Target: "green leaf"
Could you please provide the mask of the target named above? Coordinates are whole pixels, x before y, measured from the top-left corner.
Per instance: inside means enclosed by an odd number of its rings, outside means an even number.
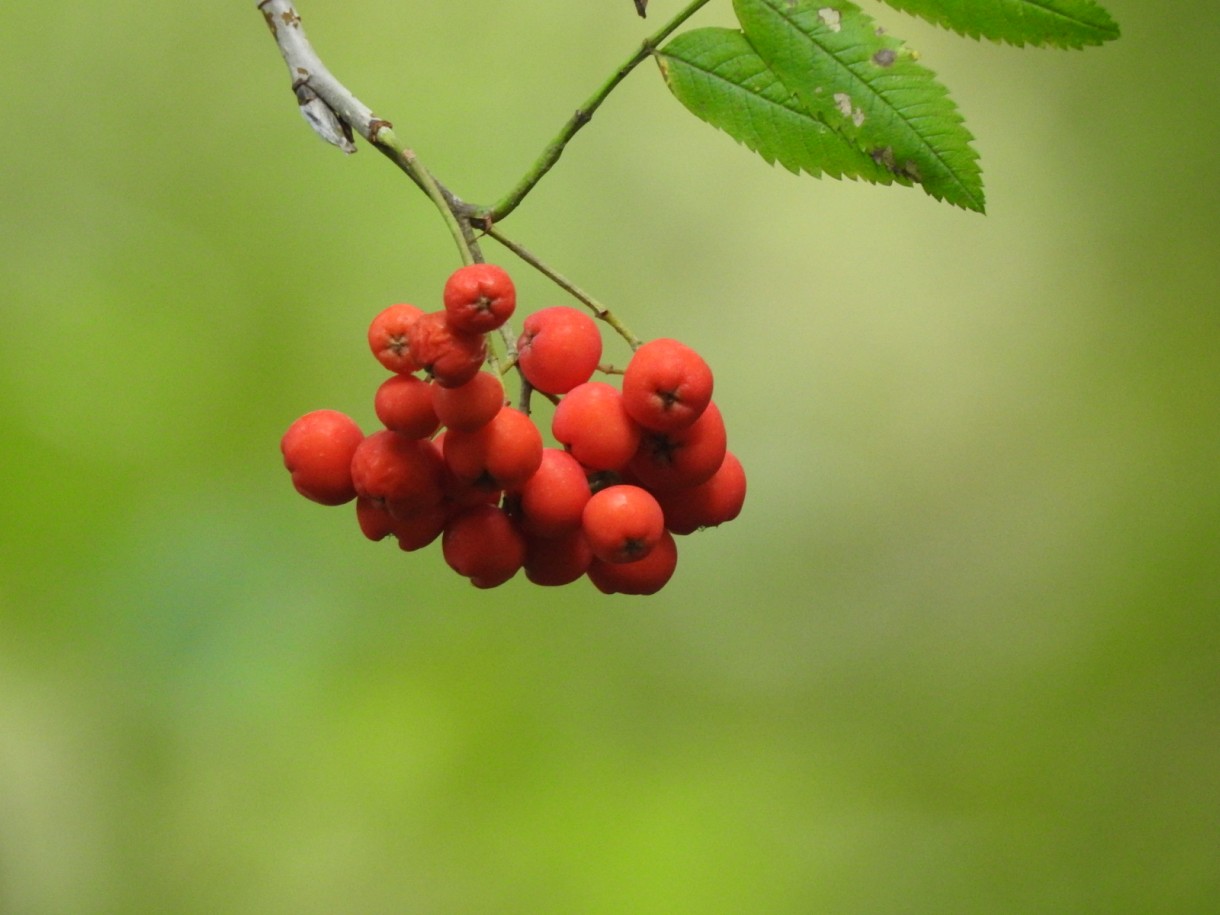
[[[929,195],[967,209],[984,212],[985,203],[977,154],[970,145],[972,138],[945,89],[900,41],[889,36],[852,3],[836,0],[832,7],[805,0],[734,0],[735,11],[753,48],[809,112],[837,130],[877,162],[899,175],[921,184]]]
[[[975,38],[982,37],[1011,44],[1078,48],[1088,45],[1098,45],[1119,37],[1120,29],[1108,12],[1091,0],[881,0],[894,8],[917,15],[933,23]]]
[[[724,131],[772,164],[778,162],[792,172],[862,179],[881,184],[912,182],[888,171],[839,134],[809,113],[758,55],[741,31],[711,27],[688,31],[676,37],[656,54],[666,84],[675,97],[697,117]]]

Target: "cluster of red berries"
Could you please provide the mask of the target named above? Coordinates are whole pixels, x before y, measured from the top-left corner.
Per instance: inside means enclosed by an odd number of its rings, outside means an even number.
[[[621,389],[593,378],[602,356],[602,339],[594,319],[565,305],[538,310],[526,318],[516,346],[516,363],[527,385],[556,401],[550,431],[559,447],[548,447],[530,415],[507,404],[499,374],[482,370],[487,357],[486,334],[500,327],[515,312],[516,292],[508,273],[492,264],[460,267],[445,283],[442,310],[427,313],[410,304],[393,304],[375,317],[368,330],[369,347],[382,365],[394,373],[378,387],[373,404],[383,428],[366,436],[351,417],[333,410],[314,411],[294,421],[281,440],[281,451],[297,491],[313,501],[332,506],[355,500],[359,527],[370,540],[394,537],[404,551],[418,550],[440,537],[446,564],[481,588],[497,587],[523,569],[529,580],[540,585],[565,585],[585,575],[604,593],[652,594],[671,578],[678,558],[674,537],[734,519],[742,508],[746,483],[741,463],[726,448],[725,425],[712,396],[713,374],[699,354],[674,339],[657,339],[637,347],[623,373]]]

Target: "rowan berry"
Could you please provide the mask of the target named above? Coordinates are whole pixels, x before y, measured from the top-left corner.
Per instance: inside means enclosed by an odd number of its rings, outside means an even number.
[[[404,516],[438,504],[442,498],[443,463],[431,443],[425,440],[411,439],[389,430],[383,430],[367,436],[356,449],[351,460],[351,476],[357,494]]]
[[[701,484],[712,477],[724,460],[727,442],[726,432],[722,416],[715,403],[711,401],[697,420],[687,427],[667,432],[645,432],[641,439],[640,448],[626,467],[631,475],[649,490],[662,491]]]
[[[471,380],[479,371],[486,356],[486,342],[482,336],[459,333],[448,324],[445,311],[424,313],[408,327],[407,337],[411,358],[439,384],[448,387],[457,387]]]
[[[421,368],[413,359],[408,346],[407,331],[411,324],[425,312],[412,304],[400,303],[389,306],[378,314],[371,323],[368,330],[368,343],[373,354],[384,367],[399,374],[410,374]]]
[[[504,490],[495,486],[492,481],[460,479],[443,459],[444,442],[450,432],[444,429],[439,435],[432,439],[431,443],[441,457],[443,470],[442,487],[445,502],[456,508],[465,507],[481,504],[499,504]]]
[[[546,537],[553,537],[580,528],[583,510],[591,495],[591,491],[584,468],[570,454],[558,449],[544,447],[540,467],[521,486],[517,493],[521,515],[521,527],[526,533]]]
[[[443,302],[449,324],[458,332],[468,334],[480,334],[496,329],[505,323],[515,310],[516,294],[514,285],[508,273],[502,268],[491,264],[477,263],[461,267],[448,278],[443,291]]]
[[[526,533],[526,551],[523,568],[528,580],[535,584],[546,586],[561,586],[575,581],[585,574],[592,559],[592,551],[581,530],[576,529],[555,537],[543,537]]]
[[[732,452],[726,452],[723,462],[710,479],[699,485],[654,493],[664,512],[666,526],[672,533],[684,535],[701,528],[713,527],[736,518],[742,509],[746,492],[746,477],[741,463]]]
[[[565,394],[578,385],[589,380],[601,357],[602,338],[594,320],[584,312],[567,306],[556,306],[535,311],[523,321],[523,331],[518,340],[518,364],[526,379],[538,390],[553,394]]]
[[[673,535],[666,530],[652,550],[643,558],[632,562],[622,563],[605,562],[595,556],[591,561],[587,570],[588,579],[602,592],[608,594],[619,593],[631,595],[651,595],[660,590],[671,578],[676,568],[677,560],[677,547]]]
[[[457,387],[431,386],[433,408],[441,423],[448,428],[461,431],[473,431],[490,421],[504,404],[504,387],[498,376],[490,372],[479,371],[470,381]]]
[[[447,430],[444,440],[443,449],[444,460],[458,480],[493,489],[509,489],[519,486],[538,470],[542,460],[543,444],[541,434],[527,415],[511,407],[502,407],[488,423],[473,431]]]
[[[292,423],[282,437],[280,445],[285,467],[291,472],[293,485],[300,494],[313,501],[326,505],[344,504],[356,497],[351,471],[352,457],[365,436],[355,421],[341,412],[332,410],[317,410],[304,415]]]
[[[393,532],[393,519],[383,505],[372,499],[362,496],[356,498],[356,514],[359,527],[366,538],[373,541],[383,540]]]
[[[425,438],[433,434],[439,427],[440,423],[433,405],[433,390],[434,386],[413,375],[394,375],[384,381],[377,389],[374,399],[374,407],[376,414],[385,427],[410,438]]]
[[[454,510],[449,504],[441,503],[404,516],[398,516],[392,508],[389,513],[392,520],[391,532],[395,537],[401,550],[409,552],[421,549],[436,540],[441,534]]]
[[[461,575],[468,577],[477,588],[494,588],[511,579],[521,567],[525,558],[525,539],[509,517],[501,508],[490,505],[481,505],[463,510],[449,519],[442,535],[442,553],[447,564]]]
[[[638,449],[642,430],[627,413],[618,389],[607,383],[590,381],[571,389],[558,404],[552,417],[551,432],[582,465],[592,470],[618,470],[624,467]]]
[[[628,413],[643,427],[658,431],[667,432],[690,426],[702,413],[711,399],[713,387],[713,375],[706,362],[691,348],[675,340],[662,338],[646,343],[636,350],[625,370],[622,384],[623,400]]]
[[[660,540],[664,532],[664,517],[662,509],[654,496],[639,486],[620,484],[602,489],[590,498],[582,511],[582,529],[595,557],[610,563],[622,563],[631,562],[647,556]]]
[[[370,541],[394,537],[402,551],[418,550],[440,537],[444,561],[480,589],[508,582],[522,567],[529,581],[546,586],[564,585],[584,576],[604,593],[653,594],[671,578],[678,562],[675,536],[734,519],[741,512],[747,482],[739,460],[726,450],[725,424],[712,398],[712,373],[699,354],[673,339],[659,339],[638,347],[624,373],[622,389],[590,379],[601,357],[602,342],[597,323],[584,312],[565,306],[541,309],[527,318],[515,352],[527,406],[531,387],[556,403],[550,429],[561,448],[544,448],[542,436],[527,412],[506,406],[504,385],[498,373],[480,371],[488,352],[487,333],[503,324],[517,306],[513,282],[502,268],[479,263],[458,269],[447,279],[441,311],[427,312],[407,303],[394,304],[375,316],[367,331],[370,350],[393,375],[378,386],[373,407],[384,428],[365,437],[352,419],[336,411],[318,410],[293,422],[280,441],[285,463],[299,492],[326,505],[354,500],[359,528]]]
[[[405,551],[413,551],[428,545],[438,537],[453,510],[449,505],[443,503],[404,517],[398,517],[377,501],[363,496],[356,499],[356,511],[358,523],[363,534],[370,540],[379,541],[391,535],[395,537],[400,548]]]

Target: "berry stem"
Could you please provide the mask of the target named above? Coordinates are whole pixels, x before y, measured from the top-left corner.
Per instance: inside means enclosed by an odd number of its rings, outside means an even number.
[[[571,140],[592,118],[597,109],[634,68],[654,53],[657,47],[680,26],[706,4],[710,0],[694,0],[655,32],[643,40],[639,48],[618,67],[614,72],[573,114],[514,188],[491,208],[475,208],[470,215],[471,219],[487,228],[508,216],[556,163]]]
[[[468,223],[458,219],[450,200],[431,173],[419,163],[412,150],[403,147],[401,154],[403,159],[417,176],[421,186],[441,214],[459,250],[463,265],[469,265],[481,261],[474,239],[470,236]]]
[[[534,254],[493,227],[483,229],[484,234],[494,239],[528,264],[536,269],[590,309],[594,317],[608,324],[635,350],[644,342],[632,332],[613,312],[542,261]]]
[[[528,380],[522,376],[519,394],[517,409],[521,412],[528,416],[531,414],[531,396],[534,389]]]

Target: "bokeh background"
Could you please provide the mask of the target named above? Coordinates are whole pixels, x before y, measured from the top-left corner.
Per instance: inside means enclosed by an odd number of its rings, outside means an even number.
[[[1106,0],[1125,37],[1087,52],[1016,49],[965,40],[871,3],[870,11],[921,51],[967,115],[986,169],[988,217],[952,210],[915,191],[800,178],[769,166],[681,109],[648,63],[629,78],[504,229],[618,311],[642,336],[679,336],[702,351],[717,371],[717,397],[750,477],[750,500],[738,522],[682,540],[678,575],[656,598],[603,597],[585,583],[547,591],[521,580],[481,593],[447,570],[436,546],[413,556],[361,539],[349,509],[323,509],[296,496],[280,463],[278,436],[296,415],[327,405],[372,424],[371,392],[383,376],[364,348],[367,320],[392,300],[433,307],[457,256],[439,218],[413,186],[370,149],[348,159],[313,136],[296,113],[283,63],[252,3],[0,4],[0,686],[0,911],[7,913],[888,913],[1205,912],[1220,906],[1220,282],[1220,17],[1210,0],[1175,3],[1172,17],[1134,0]],[[301,0],[308,33],[330,66],[464,198],[489,202],[506,190],[579,103],[677,3],[657,0],[645,24],[626,1],[421,3]],[[566,302],[562,292],[517,266],[523,309]],[[729,24],[729,3],[713,3],[691,25]]]

